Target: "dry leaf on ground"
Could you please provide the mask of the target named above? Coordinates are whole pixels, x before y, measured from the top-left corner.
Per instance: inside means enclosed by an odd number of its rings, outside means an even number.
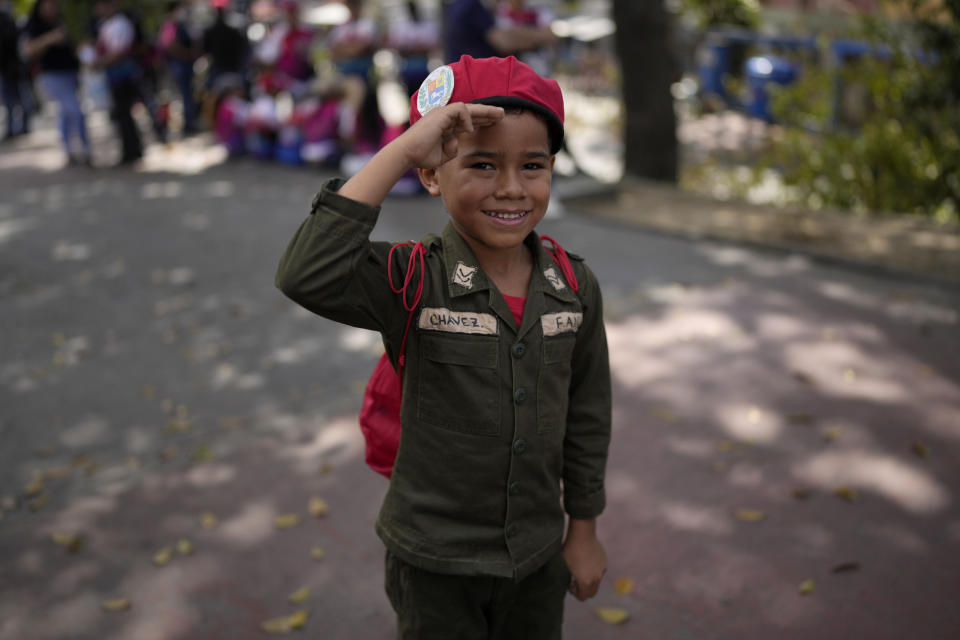
[[[207,462],[213,459],[213,453],[211,447],[204,445],[195,450],[191,455],[191,461],[194,463],[202,463]]]
[[[831,568],[831,573],[842,573],[855,571],[860,568],[860,563],[855,561],[852,561],[839,564]]]
[[[205,529],[209,530],[215,528],[218,522],[216,515],[211,512],[205,512],[201,514],[201,526]]]
[[[830,442],[838,440],[841,436],[843,431],[842,427],[831,427],[823,429],[822,433],[822,437],[824,441]]]
[[[189,555],[193,553],[194,547],[191,541],[187,539],[180,539],[177,543],[177,550],[180,555]]]
[[[736,446],[735,442],[731,440],[724,440],[718,441],[715,445],[715,449],[719,452],[728,452],[733,451]]]
[[[291,630],[291,626],[288,617],[284,617],[272,619],[261,623],[261,629],[267,633],[272,634],[283,634],[287,633]]]
[[[76,533],[58,532],[54,532],[51,537],[54,543],[65,548],[68,553],[75,553],[82,547],[84,541],[82,536]]]
[[[922,442],[917,441],[912,443],[911,448],[912,452],[916,455],[920,457],[925,458],[930,455],[930,448]]]
[[[304,609],[299,611],[298,611],[288,617],[288,621],[291,629],[301,629],[305,627],[308,619],[308,611]]]
[[[323,548],[318,546],[313,546],[310,552],[311,557],[315,560],[319,561],[325,559],[325,552]]]
[[[680,422],[680,417],[671,409],[667,407],[656,407],[651,412],[655,417],[668,424],[672,424]]]
[[[739,519],[746,522],[758,522],[763,520],[767,517],[765,511],[740,507],[735,510],[735,516]]]
[[[72,473],[73,469],[71,466],[61,466],[47,469],[43,471],[43,478],[47,480],[54,480],[66,477]]]
[[[41,509],[45,506],[50,502],[51,496],[49,492],[45,492],[28,502],[28,507],[30,511],[37,511]]]
[[[101,601],[101,607],[106,611],[114,612],[130,609],[131,603],[127,598],[114,598]]]
[[[308,511],[312,517],[323,517],[329,512],[329,504],[324,500],[318,497],[310,497],[308,505]]]
[[[173,554],[173,549],[170,547],[164,547],[153,555],[152,561],[156,566],[161,567],[166,566],[172,558]]]
[[[809,595],[814,591],[815,587],[815,583],[813,579],[807,579],[798,585],[798,590],[801,595]]]
[[[295,629],[302,629],[306,624],[308,617],[308,610],[300,610],[291,615],[266,621],[261,624],[261,627],[265,632],[275,634],[284,634]]]
[[[833,494],[849,502],[856,502],[859,498],[859,494],[856,490],[846,486],[840,486],[833,490]]]
[[[42,472],[35,472],[32,481],[24,488],[24,497],[33,497],[39,495],[44,491],[43,476]]]
[[[278,516],[274,518],[274,526],[278,529],[285,529],[293,527],[297,525],[301,522],[301,518],[299,514],[294,513],[292,514],[287,514]]]
[[[634,580],[628,577],[619,577],[614,584],[614,589],[617,594],[622,595],[630,594],[633,590],[635,585]]]
[[[604,622],[610,624],[620,624],[626,621],[629,617],[629,612],[622,608],[612,607],[599,607],[594,609],[594,612],[597,617]]]
[[[310,595],[311,591],[309,587],[304,586],[292,593],[288,597],[289,601],[294,604],[300,604],[304,602]]]

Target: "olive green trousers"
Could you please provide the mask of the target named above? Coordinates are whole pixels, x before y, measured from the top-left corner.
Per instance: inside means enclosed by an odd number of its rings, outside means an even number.
[[[520,581],[508,578],[438,574],[415,567],[387,551],[385,578],[386,593],[398,617],[398,640],[560,640],[562,633],[563,602],[572,578],[561,552],[534,573]]]

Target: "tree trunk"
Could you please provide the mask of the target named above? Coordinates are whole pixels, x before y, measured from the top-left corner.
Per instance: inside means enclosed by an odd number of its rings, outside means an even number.
[[[678,152],[676,134],[676,124],[671,87],[676,75],[676,63],[670,44],[671,20],[661,0],[613,0],[613,18],[617,26],[616,50],[621,63],[622,87],[626,118],[625,139],[625,171],[627,175],[675,183],[677,179]]]

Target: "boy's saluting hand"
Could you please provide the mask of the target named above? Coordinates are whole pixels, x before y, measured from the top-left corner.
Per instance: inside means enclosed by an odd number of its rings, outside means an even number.
[[[493,125],[504,118],[504,108],[489,105],[457,102],[449,104],[431,111],[398,138],[398,142],[402,143],[408,168],[433,169],[456,157],[458,149],[458,135],[465,132],[473,132],[478,128]]]
[[[500,107],[482,104],[456,102],[434,109],[419,120],[409,129],[382,149],[356,174],[347,181],[339,191],[340,195],[374,206],[379,206],[399,178],[410,169],[433,169],[456,157],[459,143],[458,135],[497,123],[504,118],[504,110]]]

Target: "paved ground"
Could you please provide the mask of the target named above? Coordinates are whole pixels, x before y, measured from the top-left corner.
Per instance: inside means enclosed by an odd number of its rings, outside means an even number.
[[[377,357],[377,337],[314,318],[286,301],[271,285],[276,260],[303,215],[322,174],[247,162],[218,165],[216,153],[155,152],[144,171],[62,170],[50,136],[41,132],[19,146],[0,149],[0,546],[0,639],[140,639],[261,638],[261,621],[309,608],[304,638],[391,638],[393,621],[382,588],[382,548],[371,529],[386,482],[365,468],[355,419],[364,382]],[[608,477],[609,508],[600,525],[610,558],[610,578],[590,604],[569,601],[565,637],[661,639],[944,639],[960,637],[960,463],[960,290],[849,272],[794,255],[647,234],[569,212],[546,221],[542,229],[587,258],[603,282],[615,385],[615,430]],[[443,223],[443,213],[432,199],[391,201],[377,233],[381,238],[410,239]],[[622,607],[631,619],[609,627],[592,613],[596,606]],[[155,567],[153,555],[185,538],[194,550]],[[73,553],[51,539],[56,534],[80,534],[84,544]],[[126,612],[103,612],[100,601],[122,596],[133,604]],[[330,513],[319,519],[307,514],[310,497],[325,499]],[[274,517],[293,512],[303,520],[291,529],[276,529]],[[313,590],[302,606],[288,603],[288,595],[305,585]],[[634,580],[630,594],[615,593],[614,578]],[[202,513],[215,514],[216,526],[203,528]],[[812,578],[813,592],[802,596],[798,585]]]

